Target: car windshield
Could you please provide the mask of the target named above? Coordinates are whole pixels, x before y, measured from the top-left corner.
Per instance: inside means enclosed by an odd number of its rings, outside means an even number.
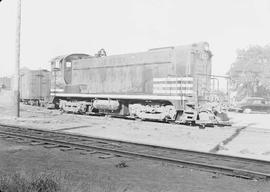
[[[262,100],[249,100],[250,104],[263,104],[264,101]]]
[[[261,98],[246,98],[242,100],[239,104],[265,104],[265,99]]]

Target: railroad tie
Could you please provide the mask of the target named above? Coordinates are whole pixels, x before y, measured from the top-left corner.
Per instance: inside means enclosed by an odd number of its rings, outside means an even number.
[[[103,159],[114,158],[116,156],[112,154],[106,154],[101,156],[100,156],[97,158]]]

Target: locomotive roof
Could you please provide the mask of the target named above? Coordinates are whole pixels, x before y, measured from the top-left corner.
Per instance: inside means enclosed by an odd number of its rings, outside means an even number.
[[[211,53],[209,50],[209,43],[207,42],[202,41],[202,42],[193,43],[193,44],[182,45],[174,46],[160,47],[148,49],[147,51],[135,52],[122,54],[118,54],[108,55],[111,56],[118,56],[132,54],[137,54],[149,52],[167,52],[172,50],[175,49],[190,50],[203,49],[207,50]]]
[[[189,45],[172,46],[165,47],[153,48],[148,50],[149,52],[164,51],[169,51],[176,48],[186,49],[203,48],[209,49],[209,43],[207,42],[197,42],[199,43],[187,44]],[[56,61],[60,62],[64,59],[69,58],[67,57],[73,56],[82,55],[86,57],[80,59],[86,59],[91,58],[93,57],[87,54],[79,53],[73,53],[75,54],[70,54],[62,55],[55,57],[54,58],[50,60],[50,62],[54,62]],[[115,56],[124,55],[122,54],[116,54],[112,55],[109,56]],[[146,53],[144,52],[136,52],[139,53]],[[125,53],[128,54],[135,54],[133,53]]]
[[[61,56],[54,57],[54,58],[49,61],[51,62],[57,61],[61,60],[67,56],[68,55],[59,55]]]
[[[45,73],[50,71],[46,69],[34,69],[36,70],[28,69],[29,68],[20,70],[21,75],[22,74],[29,73],[41,73],[45,72]]]
[[[82,53],[73,53],[75,54],[71,54],[61,55],[56,57],[50,60],[50,62],[59,61],[60,61],[67,58],[71,56],[84,55],[82,56],[90,57],[90,55]]]

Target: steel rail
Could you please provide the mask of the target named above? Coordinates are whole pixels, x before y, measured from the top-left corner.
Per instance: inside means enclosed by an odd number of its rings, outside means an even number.
[[[68,147],[77,149],[86,150],[96,150],[100,152],[109,153],[120,155],[136,157],[149,159],[152,160],[156,160],[169,163],[184,165],[201,168],[205,169],[210,170],[213,172],[218,172],[229,175],[237,176],[245,178],[261,178],[268,179],[270,178],[270,174],[261,172],[253,171],[246,169],[241,169],[233,167],[224,166],[212,164],[202,163],[201,162],[189,161],[179,159],[153,155],[135,152],[133,152],[125,150],[113,149],[104,147],[87,145],[85,144],[81,144],[68,141],[59,140],[47,138],[28,135],[22,134],[3,131],[0,131],[1,136],[2,135],[7,135],[12,137],[21,138],[25,138],[36,141],[42,141],[46,143],[53,144],[64,147]]]
[[[28,128],[20,126],[6,125],[0,123],[0,128],[3,127],[8,127],[16,129],[22,129],[40,132],[46,133],[57,134],[63,136],[63,135],[72,137],[76,137],[80,138],[89,139],[99,140],[103,141],[120,143],[130,145],[134,145],[144,147],[150,147],[156,149],[164,150],[168,150],[178,152],[185,152],[190,154],[210,156],[216,158],[221,158],[221,157],[226,159],[240,161],[254,163],[269,164],[270,167],[270,161],[269,161],[258,159],[243,157],[229,155],[219,154],[208,152],[199,151],[186,149],[182,149],[155,145],[140,143],[130,141],[120,140],[110,139],[108,138],[88,136],[75,133],[70,133],[55,131],[40,129]]]

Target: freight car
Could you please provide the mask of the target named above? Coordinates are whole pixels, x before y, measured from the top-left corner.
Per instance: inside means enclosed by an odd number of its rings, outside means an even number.
[[[20,97],[22,102],[26,104],[37,105],[44,105],[44,103],[48,101],[50,97],[50,81],[51,75],[50,71],[46,70],[34,70],[24,69],[26,70],[21,70],[20,75]]]
[[[145,52],[117,55],[106,56],[106,54],[99,54],[92,56],[81,54],[74,54],[56,58],[51,61],[52,77],[52,82],[51,87],[53,87],[51,94],[54,105],[67,112],[93,114],[97,113],[136,117],[141,119],[164,120],[176,120],[180,115],[186,103],[192,101],[205,100],[208,96],[210,88],[211,62],[212,55],[207,42],[202,42],[184,46],[167,47],[151,49]]]
[[[11,88],[11,78],[9,77],[0,77],[0,88],[10,90]]]

